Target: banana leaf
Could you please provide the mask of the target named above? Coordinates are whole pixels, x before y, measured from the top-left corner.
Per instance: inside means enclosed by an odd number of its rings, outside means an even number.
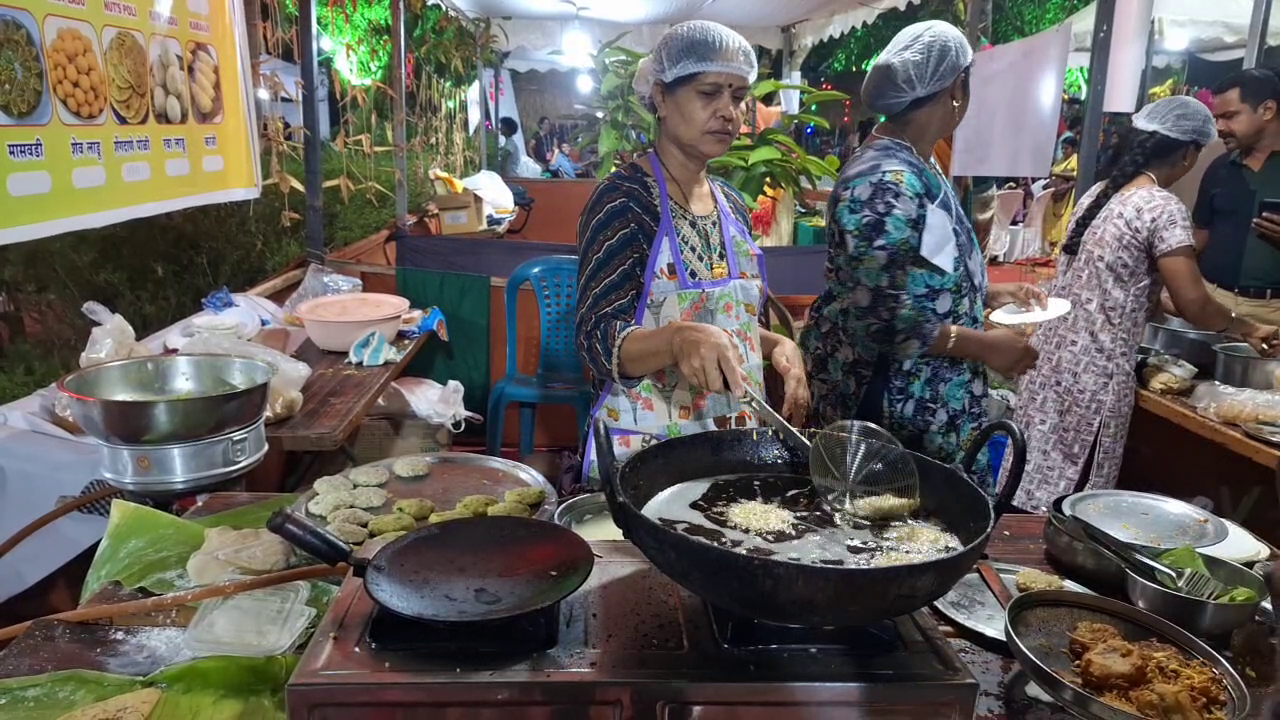
[[[137,678],[86,671],[68,671],[28,677],[0,680],[0,716],[8,720],[53,720],[73,710],[144,687],[159,687],[165,693],[147,720],[275,720],[285,717],[284,688],[299,659],[295,656],[256,658],[218,656],[199,659],[164,669],[145,678]]]
[[[83,585],[81,603],[113,580],[130,589],[142,588],[153,593],[164,594],[192,586],[185,569],[187,560],[203,544],[204,528],[225,525],[239,529],[264,527],[267,519],[273,511],[294,501],[295,496],[285,496],[203,518],[198,522],[183,519],[154,509],[120,500],[113,502],[108,526]],[[336,592],[336,586],[313,580],[309,604],[322,616]]]
[[[140,689],[143,685],[140,679],[90,671],[72,670],[25,677],[0,680],[0,716],[8,720],[54,720],[76,709],[119,695]]]
[[[80,599],[83,604],[109,582],[116,581],[128,589],[142,588],[157,594],[168,593],[191,586],[185,570],[187,559],[203,545],[204,527],[161,511],[117,499],[112,504],[107,528],[84,582]]]

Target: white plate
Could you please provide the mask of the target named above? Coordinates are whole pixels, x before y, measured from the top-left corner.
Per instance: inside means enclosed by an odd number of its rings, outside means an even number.
[[[991,322],[1002,325],[1036,324],[1055,319],[1068,313],[1071,309],[1071,302],[1064,298],[1049,298],[1045,309],[1026,310],[1014,304],[1008,304],[992,312],[990,316]]]
[[[1229,532],[1227,539],[1217,544],[1200,549],[1202,553],[1240,564],[1247,564],[1267,559],[1270,555],[1270,548],[1246,529],[1231,520],[1223,519],[1228,528]]]

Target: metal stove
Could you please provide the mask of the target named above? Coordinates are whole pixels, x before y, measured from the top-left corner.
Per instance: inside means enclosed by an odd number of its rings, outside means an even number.
[[[287,700],[290,720],[504,720],[511,718],[546,720],[846,720],[850,718],[972,718],[979,686],[925,611],[865,628],[811,629],[769,625],[711,609],[661,574],[629,542],[593,542],[598,558],[587,584],[557,607],[461,634],[458,628],[418,624],[378,611],[358,579],[347,578],[288,685]]]

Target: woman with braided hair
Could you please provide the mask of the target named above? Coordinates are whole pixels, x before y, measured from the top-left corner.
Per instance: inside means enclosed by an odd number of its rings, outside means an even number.
[[[1027,434],[1028,454],[1025,479],[1013,502],[1022,509],[1043,514],[1057,496],[1079,491],[1111,488],[1116,484],[1135,395],[1135,356],[1146,322],[1158,310],[1161,288],[1166,288],[1180,316],[1202,329],[1241,336],[1256,346],[1280,336],[1280,329],[1241,318],[1212,298],[1198,269],[1190,215],[1180,200],[1166,189],[1193,168],[1201,150],[1216,136],[1214,117],[1205,105],[1190,97],[1169,97],[1145,106],[1132,119],[1134,135],[1111,175],[1080,198],[1065,241],[1052,296],[1070,299],[1073,312],[1038,329],[1033,342],[1041,355],[1037,367],[1022,379],[1015,418]]]

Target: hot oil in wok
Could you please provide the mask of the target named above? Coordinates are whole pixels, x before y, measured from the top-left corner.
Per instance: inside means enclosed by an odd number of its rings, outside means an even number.
[[[812,565],[842,567],[874,567],[925,562],[951,553],[962,547],[959,538],[928,518],[914,518],[862,527],[843,524],[820,502],[807,476],[744,474],[689,481],[667,488],[646,503],[641,513],[668,528],[713,544],[745,554]],[[788,531],[753,534],[729,526],[727,509],[737,502],[757,500],[776,505],[792,512],[796,520]]]

